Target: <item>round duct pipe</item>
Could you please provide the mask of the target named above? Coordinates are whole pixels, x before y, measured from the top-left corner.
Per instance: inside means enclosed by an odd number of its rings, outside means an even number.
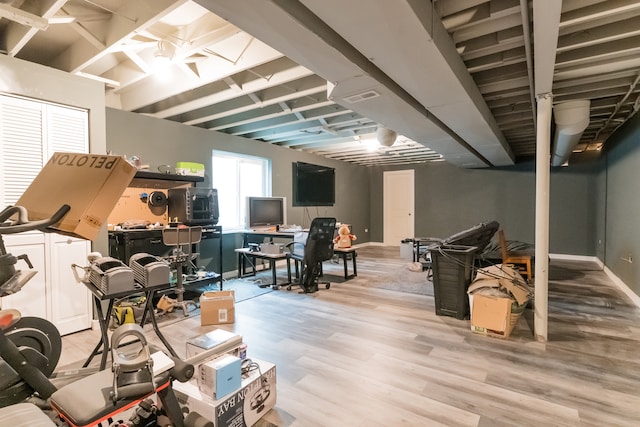
[[[395,142],[397,138],[398,134],[394,131],[385,127],[378,127],[376,135],[377,139],[380,144],[384,146],[391,147]]]
[[[590,117],[590,100],[575,100],[558,103],[553,108],[554,120],[556,125],[552,151],[551,166],[560,166],[567,161],[589,123]]]

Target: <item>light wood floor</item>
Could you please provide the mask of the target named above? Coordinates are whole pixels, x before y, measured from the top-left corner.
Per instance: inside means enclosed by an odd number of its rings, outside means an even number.
[[[504,340],[476,335],[470,331],[469,321],[435,315],[433,297],[355,285],[347,281],[310,295],[282,289],[236,304],[236,323],[224,327],[242,335],[248,346],[248,356],[272,362],[277,366],[277,406],[259,422],[259,426],[508,426],[640,426],[640,312],[594,263],[552,260],[550,270],[549,342],[543,343],[534,340],[525,315],[510,339]],[[163,327],[164,334],[182,355],[185,340],[216,328],[200,326],[199,316]],[[99,337],[94,330],[64,337],[63,358],[68,361],[84,359]],[[366,275],[368,261],[364,250],[358,259],[358,275]],[[393,257],[400,252],[394,247],[386,256]]]

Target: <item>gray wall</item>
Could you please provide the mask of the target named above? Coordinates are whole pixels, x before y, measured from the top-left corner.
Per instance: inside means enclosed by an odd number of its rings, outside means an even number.
[[[638,295],[640,295],[640,147],[640,114],[637,114],[615,134],[607,144],[606,161],[606,172],[602,178],[606,183],[606,231],[605,264]],[[625,261],[630,255],[632,259],[632,263]]]
[[[415,196],[415,236],[445,237],[479,223],[494,220],[498,221],[509,239],[533,243],[535,239],[535,163],[522,164],[507,168],[481,169],[460,169],[444,161],[413,166],[390,168],[371,168],[370,192],[372,196],[372,240],[382,241],[382,175],[385,170],[402,169],[414,169],[416,185]],[[596,240],[598,235],[596,206],[597,202],[598,162],[592,162],[552,170],[550,182],[550,252],[554,253],[596,256]]]
[[[217,149],[270,158],[272,162],[272,195],[277,196],[286,196],[288,205],[287,218],[289,223],[308,226],[312,218],[318,216],[332,216],[345,223],[351,224],[358,239],[358,243],[370,241],[364,230],[370,228],[369,209],[370,202],[367,188],[369,176],[366,168],[313,155],[290,149],[164,120],[114,109],[107,108],[107,149],[115,154],[140,157],[143,163],[151,166],[151,170],[157,170],[157,166],[165,164],[173,165],[178,161],[189,161],[203,163],[205,167],[205,183],[199,183],[200,186],[210,185],[212,150]],[[332,207],[292,207],[292,164],[297,160],[336,168],[336,204]],[[226,235],[224,239],[224,271],[235,270],[235,257],[227,255],[233,254],[233,249],[241,245],[240,237],[235,235]],[[213,267],[217,261],[213,255],[205,262]],[[216,244],[208,241],[205,247],[208,253],[213,252],[206,247]]]

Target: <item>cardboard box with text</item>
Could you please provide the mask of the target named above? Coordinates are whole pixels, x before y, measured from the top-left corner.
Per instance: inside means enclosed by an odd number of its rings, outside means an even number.
[[[276,366],[271,363],[254,360],[261,368],[250,371],[248,375],[242,379],[241,388],[222,399],[215,400],[201,392],[195,379],[185,383],[174,382],[174,391],[179,402],[191,411],[195,411],[213,423],[215,427],[251,427],[270,410],[276,403]]]
[[[97,154],[55,152],[17,202],[16,205],[27,209],[30,220],[40,220],[49,218],[65,204],[70,206],[70,210],[59,223],[52,227],[60,233],[89,240],[95,240],[123,192],[130,183],[136,172],[136,168],[120,156],[101,155]]]

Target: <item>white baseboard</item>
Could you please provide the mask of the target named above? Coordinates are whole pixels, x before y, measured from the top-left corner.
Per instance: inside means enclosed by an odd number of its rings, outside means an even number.
[[[604,266],[604,271],[607,275],[621,291],[625,293],[637,307],[640,307],[640,297],[627,286],[616,274],[611,271],[608,267]]]
[[[570,254],[549,254],[550,259],[568,260],[583,261],[587,261],[594,262],[598,264],[600,268],[603,268],[604,266],[603,262],[598,258],[594,256],[568,255]]]

